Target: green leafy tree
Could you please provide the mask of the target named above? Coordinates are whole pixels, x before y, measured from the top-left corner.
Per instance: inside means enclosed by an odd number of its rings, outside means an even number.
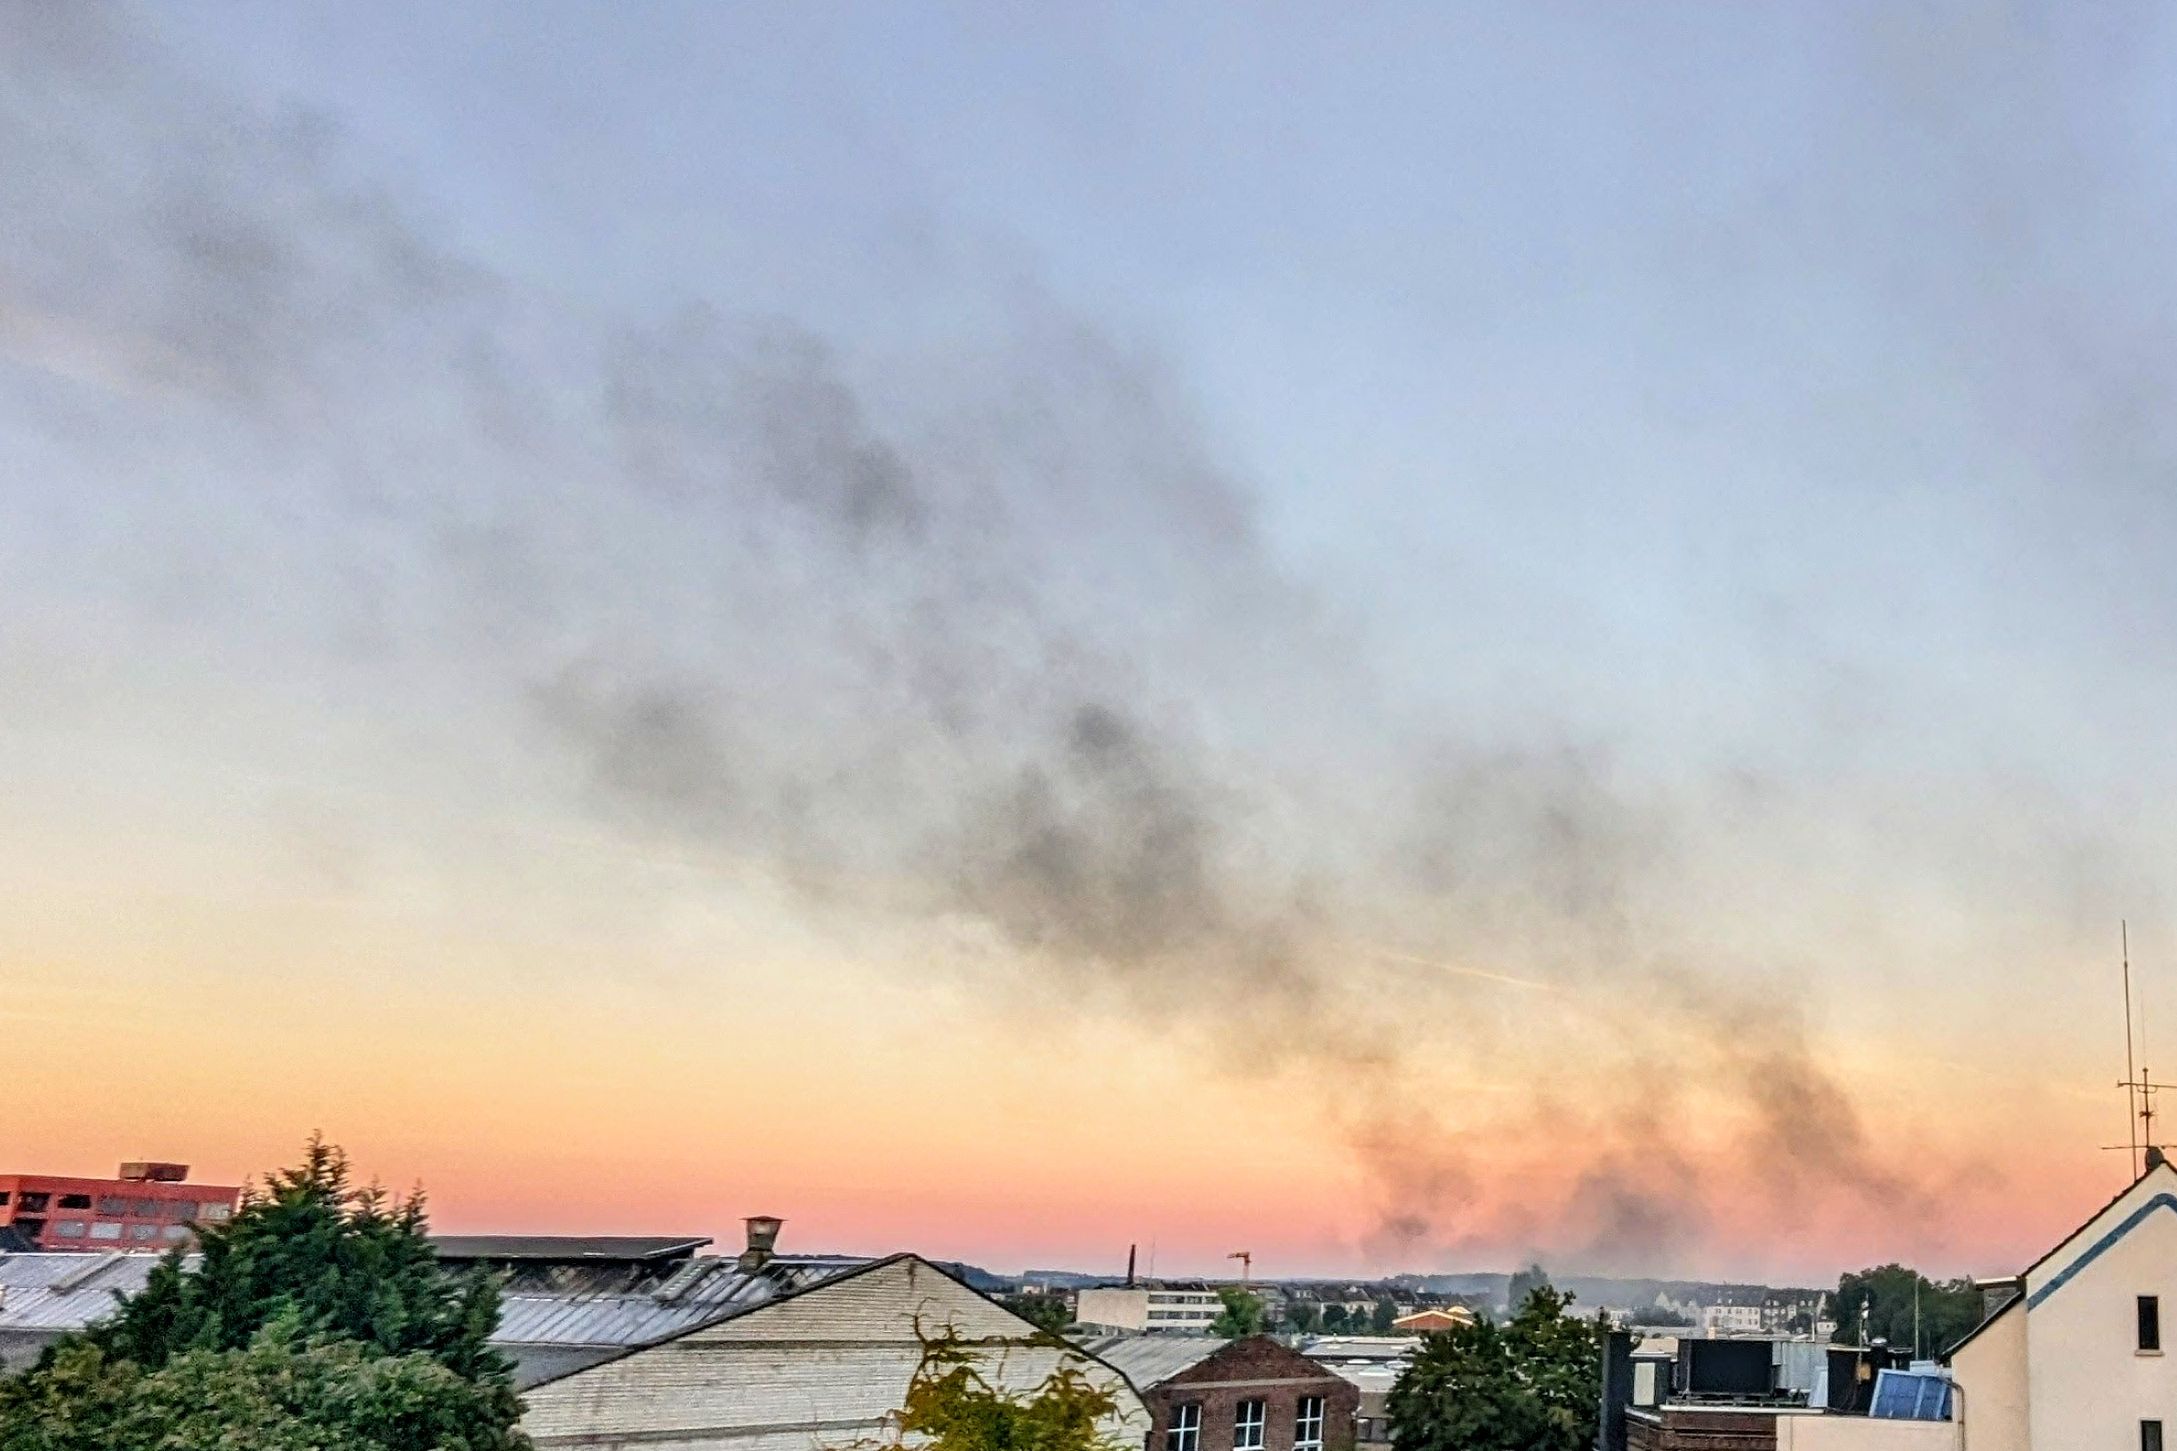
[[[1006,1298],[1002,1303],[1005,1307],[1045,1332],[1056,1334],[1066,1329],[1074,1321],[1062,1296],[1041,1292],[1024,1290]]]
[[[1587,1451],[1596,1436],[1605,1327],[1600,1320],[1579,1320],[1566,1313],[1572,1298],[1544,1284],[1532,1289],[1514,1314],[1502,1325],[1485,1319],[1427,1336],[1394,1386],[1387,1402],[1394,1451]]]
[[[1832,1339],[1837,1344],[1859,1343],[1863,1302],[1868,1308],[1866,1335],[1870,1341],[1879,1339],[1898,1347],[1914,1347],[1915,1292],[1917,1288],[1919,1312],[1918,1348],[1925,1355],[1938,1355],[1979,1323],[1982,1315],[1982,1296],[1967,1279],[1937,1283],[1907,1267],[1893,1263],[1842,1275],[1832,1303],[1838,1324]]]
[[[487,1344],[500,1310],[496,1285],[480,1273],[457,1279],[442,1272],[427,1237],[422,1197],[395,1201],[374,1186],[356,1188],[340,1150],[313,1138],[299,1166],[270,1174],[228,1223],[198,1225],[198,1263],[190,1265],[178,1247],[155,1267],[145,1287],[108,1319],[51,1347],[30,1372],[0,1384],[0,1451],[87,1451],[90,1447],[283,1451],[291,1445],[333,1451],[406,1451],[418,1447],[503,1451],[528,1445],[515,1427],[521,1412],[508,1363]],[[138,1435],[170,1422],[167,1439],[133,1440]]]
[[[910,1382],[903,1407],[891,1417],[902,1441],[911,1440],[925,1451],[1118,1451],[1105,1427],[1116,1408],[1115,1397],[1063,1363],[1028,1394],[1018,1394],[995,1385],[983,1374],[977,1346],[949,1330],[924,1341],[922,1358]]]
[[[1223,1307],[1208,1329],[1212,1335],[1234,1338],[1240,1338],[1261,1333],[1266,1325],[1267,1315],[1265,1304],[1261,1298],[1242,1288],[1226,1285],[1217,1292]]]
[[[1322,1307],[1316,1301],[1293,1301],[1287,1313],[1287,1323],[1293,1331],[1299,1334],[1312,1334],[1323,1322]]]
[[[1322,1314],[1322,1323],[1325,1331],[1332,1334],[1343,1333],[1350,1329],[1349,1314],[1346,1306],[1341,1303],[1333,1303],[1324,1307]]]
[[[245,1349],[221,1351],[192,1349],[170,1357],[155,1370],[108,1357],[88,1340],[72,1341],[35,1372],[0,1382],[0,1451],[396,1451],[511,1451],[528,1443],[504,1424],[497,1390],[461,1376],[427,1354],[378,1355],[354,1340],[306,1338],[292,1319],[266,1326]]]
[[[1371,1316],[1370,1327],[1373,1333],[1381,1335],[1390,1333],[1398,1316],[1396,1303],[1387,1297],[1376,1301]]]
[[[1640,1312],[1636,1318],[1639,1324],[1658,1327],[1692,1327],[1695,1323],[1692,1317],[1679,1310],[1658,1303]]]

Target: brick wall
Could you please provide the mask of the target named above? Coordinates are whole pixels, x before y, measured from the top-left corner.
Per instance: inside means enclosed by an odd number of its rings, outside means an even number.
[[[1777,1451],[1776,1415],[1766,1412],[1680,1409],[1667,1407],[1655,1411],[1631,1410],[1626,1415],[1627,1451]]]
[[[1300,1403],[1303,1397],[1321,1397],[1324,1403],[1324,1440],[1327,1451],[1344,1451],[1352,1446],[1360,1392],[1350,1381],[1266,1337],[1255,1337],[1233,1343],[1164,1383],[1142,1389],[1153,1423],[1147,1442],[1149,1451],[1166,1451],[1174,1407],[1192,1403],[1201,1406],[1200,1436],[1196,1451],[1232,1451],[1238,1408],[1243,1401],[1260,1400],[1265,1403],[1264,1451],[1292,1451]]]

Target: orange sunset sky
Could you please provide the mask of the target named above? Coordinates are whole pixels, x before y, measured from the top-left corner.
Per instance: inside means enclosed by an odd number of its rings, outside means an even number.
[[[736,1234],[744,1214],[784,1215],[786,1247],[1118,1270],[1132,1242],[1163,1272],[1299,1275],[1514,1268],[1811,1282],[1893,1258],[1945,1275],[2014,1269],[2126,1180],[2119,924],[2128,921],[2147,1063],[2177,1029],[2171,557],[2172,101],[2160,30],[2120,46],[2074,19],[1857,22],[1836,6],[1473,17],[1430,5],[1321,16],[783,4],[532,7],[520,35],[486,35],[466,8],[184,2],[14,7],[0,54],[0,960],[0,1032],[11,1091],[0,1170],[92,1174],[149,1155],[228,1181],[276,1166],[319,1130],[389,1186],[425,1185],[442,1230]]]

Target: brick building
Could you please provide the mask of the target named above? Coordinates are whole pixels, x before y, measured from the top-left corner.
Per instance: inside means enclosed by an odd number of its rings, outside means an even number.
[[[17,1174],[0,1176],[0,1226],[33,1248],[50,1251],[109,1251],[117,1249],[161,1249],[188,1237],[191,1222],[216,1223],[230,1218],[239,1203],[240,1187],[187,1183],[187,1165],[147,1162],[123,1164],[113,1179]]]
[[[1104,1337],[1083,1342],[1082,1348],[1118,1369],[1140,1393],[1151,1417],[1145,1451],[1336,1451],[1353,1445],[1360,1390],[1324,1365],[1263,1335],[1231,1341],[1210,1338],[1144,1335]]]

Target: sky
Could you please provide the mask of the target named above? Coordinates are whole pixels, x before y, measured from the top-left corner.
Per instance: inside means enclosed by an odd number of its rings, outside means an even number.
[[[0,1011],[16,1089],[7,1167],[83,1174],[149,1155],[232,1180],[282,1162],[318,1130],[391,1185],[423,1184],[446,1231],[736,1233],[744,1214],[783,1214],[786,1246],[1114,1269],[1134,1242],[1165,1271],[1290,1274],[1509,1268],[1810,1280],[1899,1257],[1947,1274],[2004,1271],[2037,1254],[2126,1178],[2119,923],[2127,923],[2149,1067],[2169,1004],[2174,585],[2177,181],[2171,22],[2149,6],[1330,6],[5,4],[0,19]]]

